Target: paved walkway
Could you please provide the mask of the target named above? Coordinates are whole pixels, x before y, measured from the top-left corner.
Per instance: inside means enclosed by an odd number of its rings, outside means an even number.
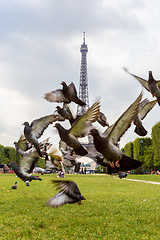
[[[160,185],[160,182],[156,182],[150,181],[140,180],[134,179],[124,178],[124,180],[134,181],[147,183]]]

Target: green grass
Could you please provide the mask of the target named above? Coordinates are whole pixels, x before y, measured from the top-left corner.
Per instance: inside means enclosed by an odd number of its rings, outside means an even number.
[[[30,239],[79,239],[116,239],[120,240],[153,239],[160,239],[160,186],[156,185],[137,182],[126,181],[106,175],[67,175],[65,179],[71,180],[75,181],[86,199],[82,205],[74,204],[69,204],[56,208],[51,208],[46,205],[46,201],[57,192],[50,180],[55,178],[55,175],[45,175],[41,176],[44,181],[31,181],[30,187],[26,187],[24,183],[14,175],[0,174],[0,239],[19,239],[23,240]],[[131,175],[127,178],[140,178],[146,180],[155,181],[154,177],[160,181],[160,176],[150,175],[136,176]],[[12,190],[11,187],[15,181],[19,182],[17,190]]]

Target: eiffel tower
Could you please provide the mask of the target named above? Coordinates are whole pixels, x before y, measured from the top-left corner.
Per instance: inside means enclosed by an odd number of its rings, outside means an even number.
[[[82,101],[86,103],[86,105],[84,106],[80,106],[80,104],[77,108],[77,116],[81,116],[82,115],[88,110],[89,106],[88,88],[87,68],[87,56],[88,48],[85,42],[85,33],[84,31],[83,40],[83,44],[82,44],[80,49],[81,55],[81,63],[80,78],[79,93],[79,97]]]
[[[79,98],[87,104],[84,106],[82,106],[78,105],[77,110],[77,116],[81,116],[88,110],[89,106],[88,86],[88,82],[87,67],[87,56],[88,48],[85,42],[85,31],[83,34],[83,44],[82,44],[80,49],[81,55],[81,61],[80,76],[79,93]],[[94,148],[93,139],[94,138],[90,135],[88,135],[88,143],[81,144],[89,148]]]

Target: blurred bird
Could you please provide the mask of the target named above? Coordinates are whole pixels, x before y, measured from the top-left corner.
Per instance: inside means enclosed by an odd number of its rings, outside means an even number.
[[[25,183],[26,181],[39,180],[43,180],[40,178],[30,174],[33,170],[35,166],[35,165],[39,159],[39,155],[37,151],[33,146],[32,149],[28,150],[25,154],[20,161],[20,165],[18,165],[14,162],[13,161],[9,164],[10,166],[20,179],[22,179]],[[42,151],[42,153],[47,154],[44,151],[44,150],[46,147],[46,140],[45,140],[39,144]]]
[[[56,121],[58,121],[62,119],[57,115],[53,114],[51,115],[45,116],[35,120],[29,125],[29,123],[28,122],[24,122],[23,125],[25,126],[24,129],[24,134],[26,138],[29,142],[33,144],[37,151],[40,157],[42,157],[42,153],[41,153],[39,145],[38,140],[42,135],[45,129],[51,124]]]
[[[63,81],[61,84],[63,86],[62,89],[58,89],[56,90],[45,94],[45,99],[51,102],[59,102],[57,103],[61,102],[68,103],[74,102],[79,105],[84,106],[82,105],[87,105],[84,102],[79,99],[77,95],[77,91],[73,82],[72,83],[68,85]]]
[[[63,157],[62,153],[58,148],[53,145],[52,146],[47,152],[48,156],[48,158],[55,167],[56,165],[56,168],[62,170],[65,174],[65,170],[63,164]]]
[[[83,156],[87,154],[88,153],[87,151],[78,140],[78,137],[82,137],[86,136],[86,135],[92,127],[92,123],[96,121],[97,120],[100,109],[100,105],[99,101],[96,101],[87,111],[87,112],[76,120],[69,130],[67,130],[58,123],[54,124],[57,129],[59,133],[59,135],[62,141],[63,141],[69,146],[73,148],[75,152],[75,154]]]
[[[98,121],[104,128],[105,126],[109,127],[109,124],[106,117],[104,113],[100,112],[98,116],[97,122]]]
[[[153,78],[152,71],[149,71],[149,74],[148,81],[135,75],[131,73],[125,68],[124,69],[125,71],[134,77],[141,83],[144,88],[152,94],[152,96],[157,98],[157,101],[160,106],[160,80],[158,80],[158,81]]]
[[[19,153],[22,157],[24,155],[27,150],[31,149],[32,145],[28,142],[24,135],[21,135],[21,136],[18,141],[19,142],[14,142],[15,148],[17,153]]]
[[[60,192],[59,192],[47,201],[46,204],[51,207],[58,207],[65,204],[69,203],[70,204],[78,202],[79,205],[82,204],[82,200],[86,200],[85,199],[81,193],[76,183],[72,181],[54,180],[51,181],[56,185],[57,185],[57,190],[60,189]]]
[[[122,136],[127,130],[130,127],[131,123],[138,113],[140,103],[142,96],[142,92],[138,97],[128,108],[120,117],[110,128],[109,132],[108,130],[105,136],[101,136],[97,129],[91,129],[90,133],[93,137],[96,150],[102,154],[104,158],[103,160],[101,159],[104,163],[105,161],[110,163],[111,168],[115,169],[119,171],[126,171],[140,167],[142,164],[141,162],[134,159],[126,155],[119,149],[118,144],[119,141]]]
[[[119,172],[118,174],[120,179],[127,177],[127,173],[123,172]]]
[[[55,108],[57,108],[57,112],[65,119],[69,120],[71,126],[72,126],[76,119],[75,120],[75,116],[73,116],[73,112],[72,114],[70,107],[69,108],[69,104],[64,103],[63,106],[63,108],[62,108],[58,106]]]
[[[133,121],[133,122],[136,126],[134,132],[135,132],[139,135],[141,136],[145,136],[147,134],[147,130],[144,127],[141,120],[143,120],[149,112],[155,105],[157,102],[157,100],[151,101],[151,103],[148,99],[144,99],[140,104],[139,111],[137,115]]]
[[[80,168],[81,162],[80,162],[75,158],[78,157],[74,154],[73,156],[71,151],[65,151],[61,149],[63,156],[63,165],[68,168],[75,167],[74,170],[74,172],[79,172]]]
[[[17,187],[17,182],[15,182],[15,183],[12,187],[12,189],[17,189],[18,185]]]

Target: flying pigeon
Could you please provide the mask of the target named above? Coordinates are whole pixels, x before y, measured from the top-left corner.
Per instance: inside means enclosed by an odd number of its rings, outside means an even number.
[[[55,108],[57,108],[57,112],[65,119],[69,120],[71,126],[72,126],[76,119],[75,120],[75,115],[74,117],[69,106],[69,104],[64,103],[63,106],[63,108],[62,108],[58,106]]]
[[[38,140],[42,135],[45,129],[51,124],[56,121],[58,121],[62,119],[57,115],[53,114],[51,115],[45,116],[35,120],[29,125],[29,123],[28,122],[24,122],[23,125],[25,126],[24,129],[24,134],[26,138],[29,142],[33,144],[37,151],[40,157],[42,157],[42,153],[41,153],[39,145]]]
[[[50,160],[52,164],[58,168],[60,168],[65,174],[65,170],[63,164],[63,157],[62,153],[58,148],[53,145],[52,146],[47,152],[49,162]]]
[[[32,145],[28,142],[24,135],[21,135],[21,136],[18,141],[19,142],[14,142],[15,148],[17,153],[19,153],[22,157],[24,155],[27,150],[31,149]]]
[[[45,99],[51,102],[55,102],[62,103],[60,102],[69,103],[74,102],[79,105],[81,105],[82,106],[87,104],[83,102],[83,101],[79,99],[77,95],[77,91],[73,82],[72,83],[68,85],[63,81],[61,84],[63,86],[62,89],[58,89],[56,90],[45,94]]]
[[[26,181],[39,180],[43,180],[40,178],[30,174],[33,170],[35,166],[35,165],[39,159],[39,155],[37,151],[33,146],[32,148],[28,150],[20,161],[20,164],[18,165],[14,162],[13,161],[9,163],[10,166],[20,179],[22,179],[25,183]],[[45,140],[39,144],[42,151],[43,153],[46,146],[46,140]],[[44,154],[46,154],[45,152]]]
[[[105,126],[109,127],[109,124],[106,117],[104,113],[100,112],[98,116],[97,122],[98,121],[104,128]]]
[[[141,136],[145,136],[147,134],[147,130],[144,127],[141,120],[143,120],[149,112],[155,105],[157,102],[157,100],[154,100],[150,102],[148,99],[145,99],[140,103],[139,112],[133,121],[133,122],[136,126],[134,131],[139,135]]]
[[[149,74],[148,81],[131,73],[125,68],[124,69],[124,70],[137,79],[142,85],[145,89],[151,93],[153,97],[156,97],[158,103],[160,106],[160,80],[158,80],[158,81],[153,78],[152,71],[149,71]]]
[[[74,167],[74,172],[79,172],[80,168],[81,162],[80,162],[75,158],[78,157],[74,154],[73,156],[72,153],[70,150],[66,151],[65,152],[62,148],[61,150],[63,154],[63,165],[68,168],[73,167],[74,165],[75,169]]]
[[[104,158],[103,161],[104,162],[106,161],[110,163],[110,166],[114,169],[118,171],[126,171],[140,167],[142,164],[141,162],[134,159],[126,155],[119,149],[118,144],[119,141],[122,136],[127,130],[130,127],[131,123],[135,117],[138,113],[140,103],[142,96],[142,92],[138,97],[128,108],[110,128],[106,135],[102,136],[100,134],[97,129],[92,129],[91,128],[90,133],[93,137],[94,143],[96,150],[102,154]]]
[[[17,187],[17,182],[15,182],[15,183],[12,187],[12,189],[17,189],[18,185]]]
[[[54,124],[57,129],[59,133],[59,135],[62,141],[63,141],[69,146],[73,148],[75,152],[75,154],[83,156],[87,154],[88,153],[87,151],[78,140],[78,137],[82,137],[86,136],[86,135],[92,127],[92,123],[96,121],[97,120],[100,109],[100,105],[99,101],[97,101],[89,108],[85,114],[78,118],[68,131],[58,123]]]
[[[51,181],[56,185],[57,185],[57,190],[60,189],[60,192],[59,192],[47,201],[46,204],[51,207],[58,207],[65,204],[70,204],[78,202],[79,205],[82,204],[82,200],[86,200],[85,199],[81,193],[76,183],[72,181],[54,180]]]

